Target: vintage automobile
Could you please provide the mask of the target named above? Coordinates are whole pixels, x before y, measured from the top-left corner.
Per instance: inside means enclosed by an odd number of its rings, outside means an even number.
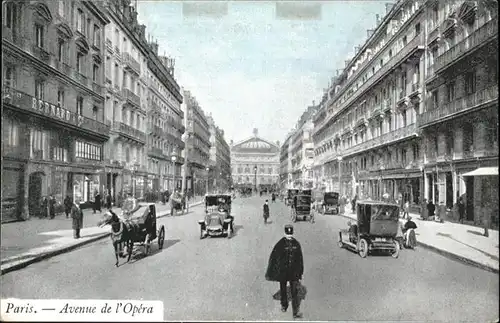
[[[310,222],[314,222],[314,214],[311,209],[312,195],[311,197],[310,191],[299,191],[297,195],[295,195],[291,203],[292,204],[291,213],[291,219],[293,223],[299,220],[305,220],[303,221],[309,220]]]
[[[205,219],[198,221],[200,228],[200,240],[206,237],[221,236],[227,236],[229,239],[234,231],[234,218],[231,214],[231,194],[207,194],[205,197],[205,212],[206,214]]]
[[[320,210],[323,215],[328,214],[339,214],[339,206],[340,208],[339,199],[339,193],[335,192],[325,192],[323,196],[323,200],[321,204],[321,208]]]
[[[293,201],[293,197],[298,194],[299,190],[297,189],[288,189],[287,194],[287,196],[285,198],[285,205],[290,206]]]
[[[393,258],[398,258],[400,250],[400,245],[396,239],[399,225],[399,205],[390,203],[371,201],[358,201],[356,207],[357,219],[357,223],[353,224],[349,221],[347,230],[339,230],[338,244],[340,248],[347,248],[356,251],[364,259],[371,251],[378,250],[390,252]]]

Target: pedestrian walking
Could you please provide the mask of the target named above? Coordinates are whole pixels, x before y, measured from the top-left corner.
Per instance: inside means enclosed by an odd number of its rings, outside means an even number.
[[[446,214],[447,210],[446,211],[446,206],[444,203],[444,201],[440,201],[438,208],[438,211],[435,220],[437,222],[443,223],[444,222],[443,220]]]
[[[459,223],[463,224],[465,217],[465,205],[461,196],[458,201],[458,207],[459,219]]]
[[[293,315],[294,318],[301,318],[302,314],[300,311],[300,303],[298,291],[304,270],[302,249],[300,244],[293,236],[294,230],[292,225],[285,225],[285,236],[277,242],[273,249],[269,259],[268,267],[266,273],[266,280],[271,281],[276,281],[280,283],[281,312],[286,312],[289,304],[288,299],[287,287],[288,281],[290,284]]]
[[[99,192],[97,192],[95,196],[94,206],[93,210],[95,215],[97,209],[100,213],[102,213],[101,206],[101,196]]]
[[[50,195],[49,198],[48,203],[49,213],[50,219],[54,219],[55,217],[55,209],[56,201],[53,195]]]
[[[68,218],[70,213],[71,213],[71,210],[73,203],[69,195],[68,194],[64,200],[64,203],[66,218]]]
[[[269,217],[269,209],[268,200],[265,200],[265,202],[263,206],[263,211],[264,223],[267,224],[267,220]]]
[[[80,231],[83,227],[83,213],[80,207],[80,198],[76,198],[74,202],[71,211],[72,222],[72,226],[74,233],[74,239],[79,239],[80,237]]]
[[[48,216],[48,201],[47,197],[42,197],[41,202],[41,212],[40,217],[43,218],[47,218]]]
[[[405,219],[407,217],[409,217],[409,202],[408,200],[404,203],[403,208],[403,214],[402,218]]]
[[[112,209],[112,200],[110,192],[108,192],[108,194],[106,196],[106,208],[111,209]]]
[[[428,219],[434,220],[435,212],[436,207],[435,206],[432,200],[429,200],[429,203],[427,205]]]
[[[428,210],[428,206],[427,199],[423,199],[423,201],[421,205],[421,219],[424,220],[428,220],[429,215]]]

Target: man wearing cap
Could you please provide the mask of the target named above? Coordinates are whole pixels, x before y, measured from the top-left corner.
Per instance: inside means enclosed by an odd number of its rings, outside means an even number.
[[[279,240],[274,247],[269,259],[268,267],[266,273],[266,280],[271,281],[276,281],[280,282],[281,311],[285,313],[288,307],[287,288],[287,282],[290,282],[292,301],[293,317],[298,318],[302,317],[302,313],[299,312],[300,302],[299,304],[298,292],[299,282],[302,278],[304,269],[303,264],[303,257],[300,243],[293,237],[293,225],[285,225],[285,237]]]

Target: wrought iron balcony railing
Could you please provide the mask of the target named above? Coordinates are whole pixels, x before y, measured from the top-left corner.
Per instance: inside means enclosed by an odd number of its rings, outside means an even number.
[[[128,53],[124,52],[122,56],[123,61],[125,65],[125,67],[134,72],[138,75],[140,75],[141,71],[141,67],[139,63]]]
[[[446,51],[436,59],[434,66],[434,71],[439,72],[445,68],[449,67],[452,63],[465,56],[469,52],[470,52],[484,44],[490,38],[498,37],[498,17],[496,17],[487,22],[469,35],[469,36],[461,41],[457,44]]]
[[[94,133],[105,136],[109,136],[110,127],[102,122],[83,116],[48,102],[37,99],[33,96],[10,87],[4,84],[2,98],[3,103],[31,113],[36,114],[78,129],[82,129]]]
[[[121,134],[138,141],[144,143],[146,142],[146,134],[140,130],[136,129],[131,126],[124,123],[115,121],[114,123],[113,121],[113,130],[114,130]]]
[[[135,105],[138,107],[140,107],[140,97],[128,89],[123,89],[123,96],[126,100]]]
[[[484,104],[498,100],[498,85],[496,84],[469,95],[457,99],[442,106],[425,112],[417,117],[419,126],[424,126],[436,123],[442,119],[449,117],[457,113],[472,110]]]

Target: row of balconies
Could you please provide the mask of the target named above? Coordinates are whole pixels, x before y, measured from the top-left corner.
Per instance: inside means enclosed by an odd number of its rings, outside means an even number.
[[[467,37],[437,57],[433,67],[434,72],[438,73],[449,66],[455,61],[487,43],[488,39],[498,38],[498,17],[495,17],[474,31]]]
[[[99,95],[103,96],[103,86],[96,82],[89,80],[89,78],[72,67],[68,61],[63,62],[59,61],[57,55],[48,51],[46,48],[42,48],[37,46],[31,41],[29,39],[18,36],[14,36],[11,29],[6,27],[5,25],[2,25],[2,33],[3,31],[2,39],[5,39],[13,43],[25,52],[30,54],[50,66],[76,81]],[[91,64],[87,65],[91,67]]]
[[[498,84],[490,86],[471,94],[456,99],[431,110],[429,110],[417,116],[417,120],[420,126],[425,126],[430,125],[457,114],[472,110],[493,102],[498,101]]]
[[[131,55],[131,54],[125,52],[122,54],[122,58],[124,65],[125,63],[125,69],[130,71],[134,73],[139,76],[140,76],[141,72],[141,68],[140,63],[135,60]]]
[[[115,122],[114,120],[112,129],[122,135],[126,137],[137,141],[144,144],[146,141],[146,135],[144,132],[132,127],[132,126],[126,124],[122,122],[116,121]]]
[[[91,133],[107,137],[109,136],[110,127],[104,123],[81,115],[79,115],[74,112],[42,100],[38,100],[33,96],[15,89],[8,86],[4,85],[3,89],[2,100],[3,104],[15,107],[15,108],[31,114],[35,114],[77,130],[84,130]]]
[[[398,66],[415,54],[420,54],[424,48],[424,35],[422,34],[417,35],[410,41],[395,55],[383,66],[378,70],[359,87],[355,90],[351,96],[346,99],[343,103],[340,103],[339,98],[337,98],[337,102],[334,109],[336,111],[340,111],[349,106],[370,88],[393,71],[394,67]],[[314,133],[319,132],[330,120],[336,113],[328,115],[323,122],[316,127]]]

